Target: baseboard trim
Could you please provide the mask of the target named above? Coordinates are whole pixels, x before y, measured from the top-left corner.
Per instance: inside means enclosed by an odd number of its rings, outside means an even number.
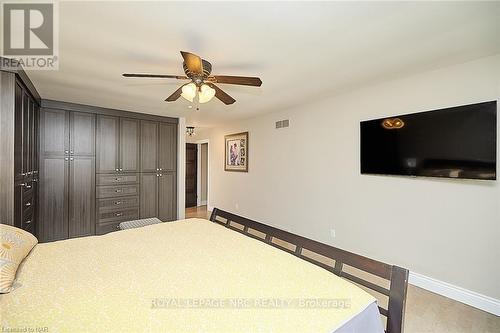
[[[409,272],[409,283],[413,285],[460,302],[471,306],[495,315],[500,317],[500,300],[465,289],[442,281],[413,272]]]

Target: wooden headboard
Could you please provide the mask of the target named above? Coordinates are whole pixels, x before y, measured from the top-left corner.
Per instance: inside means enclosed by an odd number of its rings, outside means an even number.
[[[408,270],[397,266],[387,264],[310,239],[258,222],[218,209],[214,208],[211,215],[210,220],[228,228],[264,242],[323,268],[341,277],[388,297],[388,305],[387,309],[378,306],[380,314],[386,318],[386,333],[402,333],[408,282]],[[345,271],[344,265],[353,267],[357,269],[388,281],[389,288],[354,275]],[[305,250],[333,260],[335,264],[329,265],[304,254]],[[275,241],[275,239],[292,245],[292,249]]]

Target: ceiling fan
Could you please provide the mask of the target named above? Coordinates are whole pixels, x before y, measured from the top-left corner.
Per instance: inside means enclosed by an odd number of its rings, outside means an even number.
[[[181,96],[192,103],[198,92],[198,102],[205,103],[211,100],[214,96],[227,105],[235,103],[235,99],[216,86],[215,83],[254,86],[260,87],[262,83],[261,78],[255,77],[232,76],[220,75],[211,75],[212,66],[211,63],[192,53],[181,51],[181,54],[184,60],[182,65],[186,76],[172,75],[146,74],[137,74],[123,73],[124,77],[161,78],[171,78],[185,80],[191,80],[191,82],[185,84],[178,88],[173,94],[168,97],[165,101],[170,102],[176,101]]]

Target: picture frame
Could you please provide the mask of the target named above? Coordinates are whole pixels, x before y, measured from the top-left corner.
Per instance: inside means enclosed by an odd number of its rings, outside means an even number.
[[[224,158],[224,170],[227,171],[244,172],[248,172],[248,151],[249,143],[248,139],[249,137],[248,132],[244,132],[240,133],[232,134],[224,136],[225,153]]]

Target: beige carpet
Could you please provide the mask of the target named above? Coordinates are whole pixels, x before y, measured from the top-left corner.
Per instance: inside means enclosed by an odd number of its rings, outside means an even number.
[[[407,300],[404,333],[500,333],[500,317],[485,312],[450,299],[430,292],[409,284]],[[186,208],[186,218],[209,218],[209,213],[206,206]]]

